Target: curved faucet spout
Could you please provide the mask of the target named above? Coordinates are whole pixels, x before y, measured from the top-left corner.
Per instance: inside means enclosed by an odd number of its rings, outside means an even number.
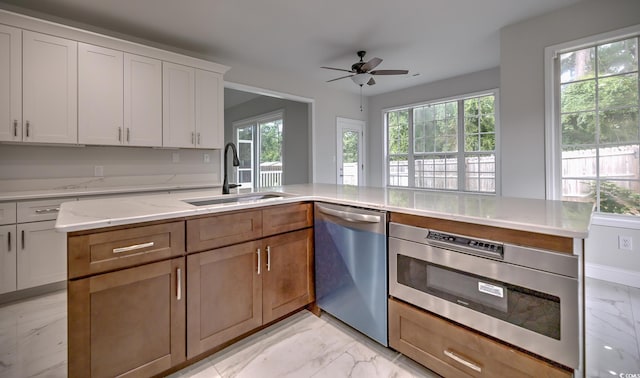
[[[228,148],[232,148],[233,160],[232,164],[236,167],[240,165],[240,162],[237,154],[237,150],[235,144],[231,142],[229,142],[225,145],[223,155],[224,153],[224,165],[223,163],[224,176],[222,194],[229,194],[229,189],[232,188],[239,187],[241,184],[233,184],[229,185],[228,180],[228,170],[227,172],[228,165],[227,158],[228,152]]]

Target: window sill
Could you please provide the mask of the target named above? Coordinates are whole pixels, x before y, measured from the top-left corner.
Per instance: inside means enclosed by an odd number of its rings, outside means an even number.
[[[618,215],[598,213],[594,213],[592,217],[592,225],[604,226],[637,230],[640,230],[640,217],[633,216],[629,215]]]

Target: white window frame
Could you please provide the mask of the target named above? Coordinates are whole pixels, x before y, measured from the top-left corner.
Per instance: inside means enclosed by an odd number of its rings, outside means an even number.
[[[262,123],[266,123],[278,119],[282,120],[282,144],[281,148],[282,166],[282,181],[284,184],[285,172],[285,150],[284,146],[285,136],[285,114],[284,109],[274,111],[254,117],[243,119],[232,123],[234,144],[238,145],[237,134],[237,129],[249,126],[253,126],[253,149],[252,153],[253,165],[253,171],[252,175],[253,179],[253,189],[259,189],[260,177],[260,170],[259,166],[260,162],[260,155],[259,150],[261,143],[260,138],[259,125]],[[236,168],[233,172],[237,172]]]
[[[559,73],[556,69],[555,61],[562,53],[624,39],[638,36],[640,32],[640,24],[624,28],[546,47],[544,52],[545,72],[545,138],[546,198],[552,200],[562,200],[562,167],[561,144],[561,129],[558,117],[559,101],[555,88],[559,79]],[[636,223],[637,217],[621,214],[598,213],[594,213],[594,224],[599,224],[609,226],[629,227],[633,224],[633,228],[640,229]]]
[[[384,160],[383,164],[384,170],[384,177],[385,187],[396,188],[403,188],[415,190],[454,192],[470,193],[483,195],[498,196],[501,194],[501,158],[500,147],[501,143],[500,128],[500,96],[498,87],[486,90],[422,102],[414,103],[399,107],[395,107],[383,109],[381,113],[384,136],[383,140]],[[459,161],[464,161],[464,157],[467,152],[464,149],[464,116],[462,116],[462,121],[458,118],[458,151],[455,153],[458,159],[458,189],[439,189],[416,187],[410,184],[415,181],[415,168],[409,163],[408,172],[410,185],[406,186],[396,186],[389,185],[389,172],[388,127],[386,117],[386,113],[448,102],[464,100],[488,95],[494,95],[495,147],[495,192],[468,191],[464,189],[463,181],[465,173],[464,168],[464,164]],[[409,132],[409,148],[407,154],[408,160],[412,161],[415,155],[413,146],[414,138],[414,128],[410,125]],[[413,112],[409,112],[409,123],[413,122]]]

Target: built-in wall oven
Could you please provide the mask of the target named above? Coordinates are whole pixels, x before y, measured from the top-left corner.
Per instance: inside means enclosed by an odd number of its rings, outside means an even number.
[[[471,328],[576,370],[580,361],[578,309],[579,303],[578,277],[579,261],[574,255],[546,251],[394,223],[389,223],[389,287],[390,295]]]

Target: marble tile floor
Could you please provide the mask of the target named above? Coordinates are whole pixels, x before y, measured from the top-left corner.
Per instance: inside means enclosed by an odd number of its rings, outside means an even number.
[[[273,377],[436,377],[438,376],[405,357],[372,341],[328,315],[318,318],[304,311],[253,335],[197,363],[171,375],[170,378]],[[0,378],[66,377],[66,291],[54,293],[0,306]],[[587,278],[586,285],[586,347],[587,377],[627,377],[640,376],[640,289]]]

